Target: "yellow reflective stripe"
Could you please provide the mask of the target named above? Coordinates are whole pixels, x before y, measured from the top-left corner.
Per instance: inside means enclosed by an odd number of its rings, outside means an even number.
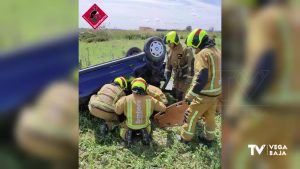
[[[132,124],[132,101],[128,101],[127,104],[127,121],[126,121],[128,126],[131,126]]]
[[[127,108],[128,112],[127,119],[127,125],[129,128],[138,130],[139,129],[145,128],[150,125],[148,124],[150,123],[149,119],[151,115],[151,101],[150,99],[146,99],[146,112],[145,123],[143,124],[138,124],[140,125],[134,124],[132,122],[132,101],[128,102]]]
[[[126,129],[122,128],[120,130],[120,134],[121,138],[123,138],[124,140],[126,133]]]
[[[192,117],[189,123],[189,125],[188,132],[192,133],[191,130],[192,124],[195,119],[196,115],[197,117],[198,111],[195,111],[195,112]]]
[[[118,83],[122,89],[124,87],[123,84],[122,80],[120,79],[122,78],[117,78],[113,81],[115,82],[119,82]]]
[[[211,60],[212,64],[212,78],[211,82],[210,89],[214,89],[215,74],[216,70],[215,72],[215,63],[213,58],[211,54],[209,52],[209,56]]]
[[[105,108],[108,108],[114,110],[114,107],[105,103],[101,102],[98,103]]]
[[[151,113],[151,101],[152,100],[148,99],[146,101],[147,113],[146,111],[147,117],[148,118],[149,118]]]
[[[137,130],[145,128],[150,125],[146,124],[143,124],[141,125],[126,125],[131,129]]]
[[[117,92],[117,94],[114,98],[113,103],[117,103],[116,102],[123,92],[122,89],[121,92],[120,90],[118,94]]]
[[[284,65],[283,77],[281,81],[281,99],[285,99],[289,97],[290,97],[290,93],[292,93],[289,89],[289,79],[291,79],[291,77],[293,70],[293,61],[294,51],[292,47],[293,45],[291,44],[292,40],[290,32],[288,25],[289,25],[284,17],[284,14],[282,14],[282,16],[279,22],[280,25],[279,25],[281,37],[284,45],[284,59],[285,57],[284,63],[285,67]]]
[[[215,89],[201,90],[201,93],[209,93],[221,91],[222,87],[220,87]]]
[[[190,91],[189,93],[193,96],[196,97],[199,97],[199,95],[195,93],[191,90]]]
[[[190,65],[186,65],[182,67],[181,68],[181,69],[185,69]]]
[[[210,131],[206,129],[205,125],[204,128],[205,133],[211,134],[215,134],[215,130]]]
[[[194,133],[189,132],[183,129],[182,130],[183,132],[189,134],[190,135],[194,135]]]

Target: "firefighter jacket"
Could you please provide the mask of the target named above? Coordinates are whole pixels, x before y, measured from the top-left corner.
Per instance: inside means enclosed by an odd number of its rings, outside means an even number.
[[[132,94],[121,98],[116,104],[115,112],[120,115],[124,113],[126,117],[126,124],[130,129],[137,130],[148,127],[150,124],[150,117],[154,111],[164,112],[166,110],[166,106],[163,103],[148,95],[142,95]]]
[[[196,54],[195,58],[194,69],[195,67],[195,72],[190,89],[189,90],[188,95],[196,96],[200,95],[211,96],[217,96],[221,94],[221,56],[220,52],[217,48],[213,47],[208,47],[210,48],[205,48]],[[201,78],[201,74],[205,71],[207,71],[207,75],[206,82],[202,87],[197,86],[202,83],[203,83],[203,79]]]
[[[168,102],[168,101],[165,95],[160,88],[156,87],[152,85],[148,85],[147,90],[147,94],[153,97],[159,101],[165,103],[163,104],[167,104]]]
[[[185,79],[187,78],[192,79],[193,73],[194,72],[193,67],[193,61],[194,59],[192,49],[187,47],[184,47],[180,44],[173,49],[170,49],[168,53],[168,57],[166,65],[166,72],[170,72],[174,71],[174,76],[175,80],[178,79]]]
[[[299,18],[300,12],[294,7],[290,6],[286,8],[274,5],[267,8],[265,10],[258,13],[258,17],[252,18],[250,21],[251,28],[247,36],[248,36],[246,43],[247,47],[246,54],[246,61],[245,63],[242,82],[239,83],[241,87],[238,91],[243,91],[247,90],[247,95],[251,100],[263,105],[270,105],[278,107],[290,107],[293,105],[299,105],[300,99],[300,83],[299,76],[300,68],[299,64],[300,60],[300,50],[299,46],[300,38],[300,29]],[[251,79],[251,84],[245,81]]]
[[[115,107],[115,103],[123,96],[125,96],[125,94],[123,90],[119,86],[111,84],[106,84],[99,90],[97,94],[92,96],[89,104],[94,107],[98,108],[107,112],[114,112]]]

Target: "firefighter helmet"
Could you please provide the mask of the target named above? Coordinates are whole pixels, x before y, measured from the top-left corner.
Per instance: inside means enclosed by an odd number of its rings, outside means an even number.
[[[197,28],[198,29],[194,29],[188,36],[186,40],[186,44],[188,47],[199,48],[200,45],[205,36],[207,36],[207,32],[204,30]]]
[[[114,83],[119,85],[122,89],[126,89],[127,87],[127,81],[124,77],[120,76],[121,77],[118,77],[114,79]]]
[[[174,43],[176,45],[180,44],[179,43],[179,39],[178,35],[176,31],[172,31],[168,33],[167,33],[163,40],[164,43],[167,44]]]
[[[131,83],[131,88],[133,91],[138,90],[142,90],[140,91],[146,92],[147,86],[148,85],[147,82],[142,78],[141,77],[134,79]]]

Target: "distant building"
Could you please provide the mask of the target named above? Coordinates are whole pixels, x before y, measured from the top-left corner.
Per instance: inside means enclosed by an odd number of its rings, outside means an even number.
[[[153,28],[147,27],[139,27],[140,32],[141,31],[154,32],[155,30]]]
[[[158,32],[162,32],[171,31],[184,31],[186,30],[173,29],[163,29],[159,28],[155,30]]]

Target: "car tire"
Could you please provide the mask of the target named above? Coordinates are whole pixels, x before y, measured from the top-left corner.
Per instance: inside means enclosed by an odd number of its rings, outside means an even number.
[[[133,47],[129,49],[126,54],[125,57],[127,57],[141,53],[143,51],[139,48],[137,47]]]
[[[146,58],[150,61],[155,63],[164,61],[166,52],[166,48],[161,38],[157,37],[152,37],[147,39],[145,44],[144,47],[144,51],[146,55]]]

